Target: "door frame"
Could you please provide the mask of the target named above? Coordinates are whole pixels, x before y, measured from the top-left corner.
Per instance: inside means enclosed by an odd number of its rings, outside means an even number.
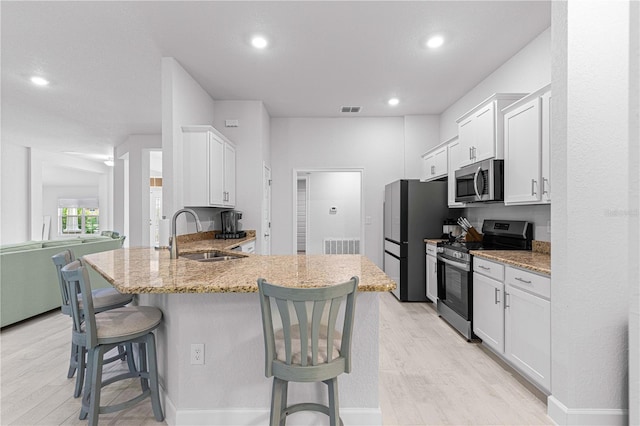
[[[325,168],[292,168],[292,199],[292,228],[291,249],[293,254],[297,254],[297,183],[299,174],[310,174],[322,172],[355,172],[360,173],[360,241],[361,255],[364,255],[365,247],[365,209],[364,186],[364,179],[365,177],[364,168],[344,168],[329,167]]]

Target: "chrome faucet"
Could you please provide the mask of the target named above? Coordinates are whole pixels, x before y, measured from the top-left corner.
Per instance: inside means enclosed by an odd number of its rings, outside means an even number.
[[[202,227],[199,218],[194,210],[188,208],[184,208],[175,212],[172,219],[171,236],[169,240],[170,258],[175,260],[178,256],[178,253],[176,229],[176,225],[177,217],[182,213],[190,213],[195,219],[197,232],[202,232]]]

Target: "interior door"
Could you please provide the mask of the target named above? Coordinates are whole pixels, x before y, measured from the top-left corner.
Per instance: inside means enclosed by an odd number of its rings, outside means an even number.
[[[263,162],[263,192],[262,215],[262,225],[261,250],[263,255],[271,255],[271,185],[272,184],[271,177],[271,169]]]

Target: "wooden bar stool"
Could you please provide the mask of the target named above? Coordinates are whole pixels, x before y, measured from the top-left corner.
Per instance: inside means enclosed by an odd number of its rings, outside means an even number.
[[[270,422],[271,426],[285,425],[287,416],[296,412],[308,410],[321,412],[328,415],[331,426],[342,425],[339,413],[338,384],[337,379],[338,375],[351,372],[351,342],[354,316],[355,296],[359,280],[356,276],[347,282],[331,286],[316,288],[298,288],[282,287],[267,283],[264,279],[258,279],[265,345],[265,377],[274,377],[273,382]],[[328,385],[329,406],[316,403],[303,403],[287,406],[287,390],[289,381],[298,382],[323,382]],[[274,300],[282,323],[282,329],[274,329],[271,300]],[[336,324],[340,308],[346,297],[344,317],[336,331]]]
[[[73,321],[73,342],[79,346],[86,348],[88,355],[87,368],[80,419],[88,418],[90,425],[97,425],[99,414],[117,411],[131,407],[150,396],[155,419],[160,422],[164,419],[159,394],[155,338],[153,332],[162,322],[162,311],[156,307],[146,306],[130,306],[113,309],[99,313],[95,313],[89,276],[86,267],[76,260],[62,268],[61,272],[64,279],[69,296]],[[138,369],[119,374],[103,381],[102,377],[102,369],[104,362],[104,354],[117,346],[138,344]],[[127,401],[109,406],[100,406],[101,389],[110,384],[127,378],[141,378],[141,394]]]
[[[102,288],[91,291],[94,304],[94,311],[97,313],[124,306],[132,302],[133,295],[120,293],[114,288]],[[62,268],[76,259],[71,249],[67,249],[51,257],[56,268],[61,297],[61,313],[72,316],[69,293],[61,273]],[[69,367],[67,377],[72,379],[77,369],[78,371],[74,393],[74,397],[79,397],[81,395],[85,369],[85,352],[84,348],[77,345],[72,340]],[[135,365],[133,361],[133,357],[127,357],[127,351],[122,347],[118,347],[118,355],[105,360],[106,363],[118,360],[127,360],[130,370],[135,370]],[[82,309],[82,302],[79,307]]]

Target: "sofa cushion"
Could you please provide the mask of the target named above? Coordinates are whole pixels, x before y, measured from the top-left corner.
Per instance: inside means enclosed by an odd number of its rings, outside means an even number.
[[[78,241],[74,239],[69,239],[65,240],[57,240],[43,241],[42,246],[42,248],[56,247],[74,245],[78,244]]]
[[[0,247],[0,253],[4,253],[15,252],[19,251],[37,249],[42,248],[42,242],[38,241],[30,241],[28,242],[4,245]]]

